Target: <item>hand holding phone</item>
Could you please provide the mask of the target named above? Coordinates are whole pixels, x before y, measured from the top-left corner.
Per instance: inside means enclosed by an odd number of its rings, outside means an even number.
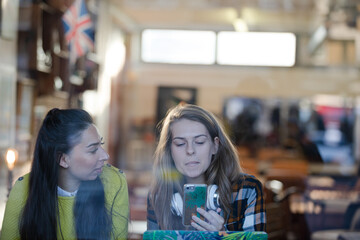
[[[203,219],[203,216],[198,213],[196,209],[199,207],[200,208],[206,209],[207,191],[207,185],[205,184],[185,184],[184,187],[184,194],[183,225],[187,226],[191,225],[192,216],[195,214],[199,218]]]

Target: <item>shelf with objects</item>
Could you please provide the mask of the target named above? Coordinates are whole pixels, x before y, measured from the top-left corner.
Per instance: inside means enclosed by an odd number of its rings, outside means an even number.
[[[75,61],[71,61],[72,52],[66,39],[66,29],[63,21],[65,13],[78,1],[46,0],[40,0],[26,1],[24,0],[19,2],[19,16],[17,46],[17,67],[18,97],[17,117],[19,124],[17,136],[19,147],[27,153],[33,144],[31,142],[28,147],[24,137],[28,138],[38,131],[39,123],[43,118],[46,112],[52,108],[56,107],[60,108],[81,107],[81,94],[88,89],[97,90],[97,83],[99,66],[96,55],[93,48],[80,56],[76,55]],[[31,107],[29,108],[30,114],[26,112],[22,106],[25,102],[24,96],[31,96]],[[25,135],[21,132],[23,131],[22,120],[26,116],[28,121]],[[76,75],[81,81],[72,81]],[[27,154],[23,158],[31,158]],[[95,29],[92,29],[94,35]],[[24,90],[27,95],[24,95]]]

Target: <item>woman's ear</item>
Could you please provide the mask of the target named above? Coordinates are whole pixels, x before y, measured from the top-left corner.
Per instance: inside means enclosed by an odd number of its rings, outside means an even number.
[[[213,154],[216,154],[218,150],[219,146],[219,139],[220,138],[216,137],[214,139],[214,150]]]
[[[68,155],[63,153],[61,156],[60,160],[59,165],[64,168],[68,168],[69,167],[68,160]]]

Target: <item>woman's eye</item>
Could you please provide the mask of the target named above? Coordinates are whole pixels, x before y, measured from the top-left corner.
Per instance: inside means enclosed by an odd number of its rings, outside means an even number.
[[[175,146],[178,146],[179,147],[184,145],[186,143],[180,142],[174,142]]]
[[[201,145],[205,143],[205,141],[197,141],[194,143]]]
[[[92,154],[95,154],[97,152],[98,148],[95,149],[89,152]]]

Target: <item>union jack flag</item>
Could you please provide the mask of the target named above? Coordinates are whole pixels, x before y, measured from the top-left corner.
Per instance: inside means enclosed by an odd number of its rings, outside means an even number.
[[[65,34],[65,39],[68,44],[70,53],[70,62],[75,63],[76,59],[82,56],[88,52],[94,50],[94,27],[89,14],[84,0],[76,0],[64,14],[62,18]]]

